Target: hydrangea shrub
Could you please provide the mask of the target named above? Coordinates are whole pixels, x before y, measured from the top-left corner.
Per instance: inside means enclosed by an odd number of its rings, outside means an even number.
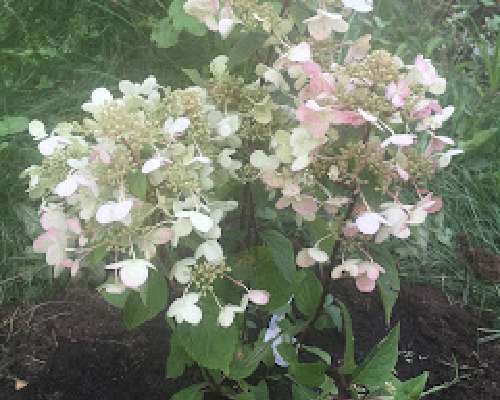
[[[398,356],[398,326],[361,362],[355,359],[351,318],[345,305],[334,297],[331,286],[335,279],[352,278],[361,295],[379,288],[388,322],[400,288],[396,261],[384,243],[392,239],[409,239],[413,227],[424,223],[428,215],[441,210],[442,198],[426,189],[433,175],[461,152],[450,138],[438,132],[453,113],[453,106],[441,107],[437,97],[446,91],[446,81],[429,61],[420,54],[409,64],[383,49],[371,49],[369,34],[353,40],[349,31],[355,16],[371,12],[374,4],[367,0],[286,1],[282,3],[251,0],[187,0],[183,6],[183,18],[193,17],[223,39],[237,41],[228,54],[215,57],[206,76],[189,69],[194,86],[182,89],[163,88],[152,75],[141,83],[121,81],[118,96],[103,88],[96,89],[82,108],[86,116],[79,122],[63,122],[48,130],[42,121],[33,120],[28,127],[44,159],[26,170],[31,198],[41,200],[40,221],[43,231],[32,246],[58,274],[68,270],[75,277],[81,268],[104,268],[107,278],[98,289],[109,302],[122,309],[126,325],[132,329],[164,311],[172,333],[166,372],[173,379],[195,364],[206,380],[176,393],[175,399],[197,399],[210,390],[235,399],[268,399],[268,385],[277,380],[290,383],[293,399],[359,398],[418,399],[427,380],[425,375],[401,383],[393,373]],[[344,358],[339,361],[307,339],[314,329],[336,329],[344,334]]]

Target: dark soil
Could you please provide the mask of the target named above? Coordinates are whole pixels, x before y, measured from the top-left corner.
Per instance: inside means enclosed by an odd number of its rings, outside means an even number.
[[[179,381],[164,379],[164,369],[168,346],[168,331],[162,315],[137,330],[128,332],[122,325],[119,312],[108,305],[93,290],[69,289],[57,299],[31,307],[3,309],[0,316],[0,343],[2,354],[0,361],[0,399],[5,400],[131,400],[136,399],[165,400],[182,387],[198,381],[199,377],[190,371]],[[397,370],[403,379],[415,376],[423,371],[430,371],[429,387],[452,381],[455,376],[453,361],[455,355],[461,378],[459,382],[429,398],[444,400],[487,400],[500,399],[500,342],[477,346],[477,327],[487,327],[487,319],[475,312],[450,303],[445,295],[430,286],[404,287],[393,320],[401,322],[401,355]],[[350,282],[343,282],[336,285],[335,294],[347,303],[352,313],[358,354],[360,360],[387,332],[379,299],[376,295],[362,295],[355,291]],[[339,358],[343,348],[334,346],[343,342],[341,336],[331,331],[324,331],[319,337],[307,338],[332,351]]]

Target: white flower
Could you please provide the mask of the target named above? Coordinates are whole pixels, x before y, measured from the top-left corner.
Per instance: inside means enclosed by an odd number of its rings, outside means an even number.
[[[344,7],[353,9],[354,10],[358,12],[364,13],[371,12],[373,9],[373,0],[342,0]]]
[[[387,203],[380,206],[386,209],[380,214],[387,220],[387,224],[381,227],[377,233],[375,240],[376,243],[380,243],[387,239],[391,235],[404,240],[410,236],[410,230],[408,226],[409,217],[406,211],[404,210],[402,205],[394,203]]]
[[[225,73],[227,69],[227,65],[229,58],[225,55],[219,55],[212,60],[210,64],[210,71],[214,77],[219,77],[223,75]]]
[[[162,166],[166,164],[170,164],[173,162],[172,161],[163,157],[159,156],[150,159],[145,162],[142,168],[142,173],[144,174],[148,174],[158,169]]]
[[[110,269],[119,270],[120,279],[124,286],[126,287],[135,289],[143,285],[146,281],[148,277],[148,269],[150,268],[155,269],[154,265],[152,265],[149,261],[141,259],[129,259],[107,265],[105,268],[109,270]]]
[[[279,159],[275,155],[268,156],[261,150],[255,150],[250,157],[250,163],[255,167],[263,171],[272,171],[276,170],[279,166]]]
[[[196,259],[200,258],[204,256],[208,262],[215,263],[221,262],[223,259],[223,251],[221,245],[215,240],[211,239],[206,241],[199,245],[195,253]]]
[[[196,261],[194,258],[186,258],[179,261],[174,264],[170,273],[170,278],[175,278],[178,282],[182,284],[188,284],[191,280],[191,266],[195,265]]]
[[[189,323],[193,325],[198,325],[202,319],[202,311],[200,307],[196,304],[200,298],[200,293],[185,293],[182,297],[178,298],[172,302],[167,312],[167,316],[175,319],[178,324],[185,322]]]
[[[190,119],[186,117],[184,117],[176,118],[175,120],[171,117],[169,117],[165,122],[164,127],[164,131],[172,136],[178,135],[179,134],[183,132],[190,127]]]
[[[311,60],[311,49],[309,44],[305,42],[303,42],[298,45],[290,49],[288,53],[288,59],[293,62],[306,62]]]
[[[219,155],[218,160],[219,164],[225,169],[229,170],[231,173],[235,173],[234,172],[242,167],[242,162],[238,160],[234,160],[230,157],[236,152],[236,150],[228,148],[222,150],[222,151]]]
[[[328,254],[324,251],[316,247],[314,247],[308,249],[309,256],[314,260],[319,263],[323,263],[328,262],[329,258]]]
[[[92,92],[91,97],[91,102],[84,103],[82,106],[82,110],[93,114],[101,110],[103,106],[107,105],[113,101],[113,97],[111,93],[105,88],[97,88]]]
[[[341,278],[344,272],[346,272],[352,277],[357,277],[359,273],[359,266],[362,261],[359,259],[347,259],[340,265],[332,269],[331,278],[335,280]]]
[[[364,212],[356,218],[355,223],[360,232],[364,234],[372,235],[376,233],[379,229],[382,223],[388,223],[386,219],[379,214],[371,212]]]
[[[384,148],[391,144],[402,147],[408,146],[413,144],[417,136],[413,134],[396,134],[392,135],[386,139],[381,143],[381,147]]]
[[[222,327],[226,328],[231,326],[235,317],[235,314],[241,312],[241,307],[239,306],[231,305],[227,305],[222,307],[219,313],[218,320],[218,324]]]
[[[133,204],[133,200],[128,200],[120,202],[110,202],[99,207],[96,213],[96,219],[98,223],[104,224],[108,224],[108,223],[124,221],[129,214],[132,208]]]
[[[313,38],[319,41],[328,39],[331,35],[332,31],[343,33],[347,31],[349,27],[349,24],[343,20],[342,15],[338,14],[330,13],[324,10],[319,9],[316,15],[303,21],[307,24],[309,32]]]
[[[54,154],[58,149],[63,148],[71,142],[67,139],[59,136],[51,136],[39,142],[38,147],[41,154],[45,156],[50,156]]]
[[[30,135],[36,140],[40,140],[48,136],[45,130],[45,126],[41,121],[37,120],[32,120],[29,124],[28,128],[29,130]]]
[[[289,90],[289,86],[281,74],[281,73],[276,70],[272,68],[267,68],[265,72],[264,73],[263,77],[265,81],[271,83],[276,87],[284,91],[288,91]]]
[[[61,197],[68,197],[75,193],[80,185],[89,187],[96,197],[98,193],[98,188],[96,182],[84,176],[78,174],[68,175],[67,179],[61,182],[55,187],[54,192],[57,195]]]
[[[234,27],[239,21],[233,18],[221,18],[219,21],[218,26],[218,30],[221,35],[223,39],[226,39],[232,31]]]
[[[438,164],[440,168],[444,168],[448,166],[451,162],[452,157],[456,155],[463,154],[464,152],[463,150],[459,149],[451,149],[444,153],[441,153],[440,156],[438,160]]]
[[[199,231],[205,233],[209,231],[213,228],[214,223],[210,217],[206,215],[199,212],[193,211],[179,211],[174,214],[178,218],[189,218],[193,227]]]
[[[224,137],[228,137],[232,135],[239,129],[240,123],[238,114],[230,114],[220,120],[217,124],[217,131],[220,136]]]

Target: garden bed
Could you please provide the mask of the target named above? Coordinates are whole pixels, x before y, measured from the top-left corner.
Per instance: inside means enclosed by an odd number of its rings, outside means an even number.
[[[93,291],[79,288],[71,288],[56,299],[33,306],[4,309],[0,319],[0,343],[2,347],[2,357],[0,363],[0,392],[4,400],[27,399],[53,400],[166,399],[180,388],[199,379],[191,370],[181,380],[164,379],[164,369],[168,346],[168,331],[162,315],[135,331],[128,331],[123,327],[119,312],[111,307]],[[477,346],[478,328],[488,326],[488,316],[450,303],[447,297],[437,289],[426,286],[404,286],[393,319],[401,322],[400,358],[397,370],[401,378],[413,377],[425,370],[430,371],[428,388],[453,381],[456,374],[453,356],[456,360],[460,381],[426,398],[459,400],[464,399],[491,400],[500,398],[500,371],[497,367],[500,356],[500,345],[499,341]],[[354,291],[349,281],[336,284],[335,294],[347,303],[352,313],[358,356],[362,357],[387,333],[379,300],[376,295],[362,295]],[[342,337],[338,333],[322,330],[321,337],[305,338],[330,349],[334,355],[341,354]],[[272,398],[291,398],[280,388],[280,394],[273,394]]]

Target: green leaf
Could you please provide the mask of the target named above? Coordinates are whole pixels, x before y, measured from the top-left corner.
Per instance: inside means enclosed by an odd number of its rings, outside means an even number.
[[[325,379],[325,375],[326,365],[320,362],[314,363],[296,363],[290,364],[288,370],[290,374],[294,379],[298,383],[310,387],[315,388],[322,385]]]
[[[104,300],[113,306],[118,308],[122,310],[125,305],[126,301],[130,293],[129,289],[124,291],[125,292],[119,293],[109,293],[104,290],[100,291],[102,298],[103,296]]]
[[[156,43],[159,48],[169,48],[174,46],[177,44],[179,36],[179,31],[175,29],[168,17],[166,17],[154,23],[150,39]]]
[[[291,283],[293,279],[296,269],[294,252],[292,244],[286,237],[276,230],[268,230],[261,235],[262,239],[265,241],[271,252],[274,262],[280,270],[287,281]]]
[[[204,36],[208,31],[205,25],[200,22],[195,18],[185,13],[183,6],[185,1],[183,0],[175,0],[170,4],[169,11],[169,16],[173,22],[173,26],[177,31],[185,30],[192,34],[196,36]]]
[[[295,297],[294,295],[295,302],[299,311],[306,316],[310,318],[313,317],[321,302],[322,290],[322,285],[312,270],[308,270],[306,271],[302,271],[305,275],[304,279],[301,280],[294,291]]]
[[[315,400],[319,398],[317,393],[310,389],[301,385],[294,384],[292,387],[292,399],[295,400]]]
[[[91,266],[96,266],[102,261],[103,261],[106,256],[107,252],[106,246],[101,246],[96,248],[85,258],[85,259],[87,263]]]
[[[329,354],[325,351],[317,347],[315,347],[303,345],[301,348],[307,351],[312,354],[316,355],[328,365],[331,365],[332,360],[330,354]]]
[[[191,366],[193,363],[193,361],[186,352],[183,347],[179,337],[178,331],[175,329],[170,339],[170,351],[166,363],[166,368],[165,372],[167,378],[177,378],[183,375],[185,368]]]
[[[194,69],[182,69],[182,71],[191,81],[193,83],[196,85],[203,87],[205,86],[205,83],[200,74],[198,70]]]
[[[354,338],[352,330],[352,320],[349,312],[346,306],[341,302],[337,300],[337,302],[339,305],[342,313],[343,323],[342,322],[344,333],[345,341],[343,361],[342,367],[339,369],[342,374],[351,374],[355,370],[356,366],[355,358],[354,353]]]
[[[395,259],[388,250],[382,250],[378,249],[374,254],[375,260],[385,269],[385,273],[381,274],[377,282],[384,309],[386,325],[389,325],[393,308],[399,296],[400,287],[399,272],[397,268]]]
[[[333,324],[333,325],[338,331],[342,332],[343,320],[341,308],[333,304],[333,299],[331,295],[328,295],[325,301],[324,308],[326,314],[329,318]]]
[[[263,380],[259,382],[259,384],[250,388],[250,391],[254,396],[257,400],[269,400],[269,392],[267,384],[264,380]]]
[[[428,372],[424,372],[424,373],[412,379],[400,383],[397,388],[396,392],[394,396],[394,400],[416,400],[420,399],[420,397],[425,387],[426,382],[428,378]]]
[[[204,298],[202,306],[203,314],[203,319],[196,327],[187,323],[180,324],[177,328],[180,340],[187,354],[199,364],[203,367],[210,369],[217,369],[229,373],[229,367],[234,355],[238,342],[239,333],[238,328],[235,324],[228,328],[223,328],[218,325],[217,321],[219,309],[212,298]]]
[[[130,293],[126,300],[123,312],[124,323],[128,329],[132,329],[151,319],[164,309],[168,300],[168,287],[165,277],[160,273],[154,270],[150,269],[144,292],[146,293],[146,302],[144,303],[139,293],[134,291]]]
[[[393,375],[393,371],[396,365],[398,358],[398,348],[400,329],[399,324],[391,330],[387,337],[382,340],[370,353],[363,362],[354,372],[352,378],[354,383],[366,386],[370,389],[378,388]]]
[[[202,400],[203,398],[203,394],[202,389],[204,388],[205,384],[196,384],[182,390],[174,394],[170,399],[171,400]]]
[[[146,196],[148,183],[147,178],[143,173],[139,171],[139,172],[132,173],[128,175],[127,180],[128,188],[131,194],[137,197],[142,200],[146,200]]]
[[[276,264],[273,260],[271,251],[267,248],[259,247],[254,250],[255,258],[255,273],[251,278],[252,288],[267,290],[271,294],[269,304],[265,306],[265,309],[269,311],[273,311],[286,305],[291,297],[293,288],[291,284],[286,284],[284,276],[281,269]]]
[[[257,368],[260,362],[267,356],[271,353],[271,342],[258,341],[252,351],[243,352],[243,357],[238,356],[234,359],[230,366],[230,371],[228,376],[233,379],[238,380],[243,379],[251,375]]]
[[[29,121],[26,117],[20,116],[5,116],[0,122],[0,136],[5,136],[14,134],[19,133],[27,129]]]
[[[229,68],[233,69],[237,67],[245,62],[252,57],[253,57],[257,50],[261,48],[268,35],[266,33],[255,31],[257,32],[251,32],[241,33],[239,40],[235,44],[229,51],[228,55],[229,59]]]
[[[320,241],[319,248],[329,254],[331,253],[335,243],[335,236],[333,236],[331,227],[327,220],[321,218],[317,218],[313,221],[309,222],[305,222],[304,225],[307,229],[311,236],[311,242],[316,242]],[[324,239],[327,235],[332,235],[328,238]]]

